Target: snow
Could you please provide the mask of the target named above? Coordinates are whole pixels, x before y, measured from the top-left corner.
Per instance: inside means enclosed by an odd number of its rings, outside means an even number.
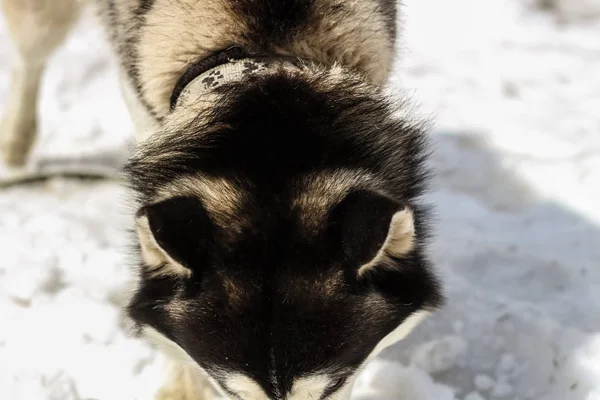
[[[495,381],[491,378],[489,376],[482,374],[480,374],[474,377],[474,385],[477,390],[477,391],[484,392],[488,391],[494,387],[495,385]]]
[[[464,338],[457,335],[453,335],[440,338],[436,340],[424,343],[417,346],[411,358],[411,364],[412,364],[431,374],[437,374],[449,370],[455,366],[460,357],[466,353],[468,345]]]
[[[355,399],[460,400],[600,400],[600,254],[600,117],[600,28],[598,0],[407,0],[402,10],[405,19],[394,88],[408,92],[423,114],[435,117],[434,142],[437,177],[431,199],[437,206],[437,230],[432,254],[447,287],[448,304],[401,343],[389,349],[367,367],[356,386]],[[86,181],[56,178],[44,183],[6,187],[0,191],[0,399],[57,399],[150,399],[161,378],[160,356],[144,344],[129,337],[119,311],[131,280],[125,257],[124,236],[130,220],[124,194],[116,180]],[[41,138],[36,150],[36,158],[77,158],[87,153],[103,160],[120,160],[126,153],[132,127],[119,94],[115,65],[98,29],[84,20],[75,34],[52,60],[42,89]],[[6,103],[11,50],[4,26],[0,23],[0,111]]]

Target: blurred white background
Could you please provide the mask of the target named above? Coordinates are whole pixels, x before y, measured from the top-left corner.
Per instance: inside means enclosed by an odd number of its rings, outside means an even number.
[[[448,306],[368,368],[356,390],[357,400],[460,400],[503,399],[600,400],[600,0],[407,0],[401,10],[404,29],[400,36],[398,64],[391,83],[395,91],[408,93],[422,113],[435,119],[434,139],[437,176],[431,198],[437,206],[438,221],[433,255],[447,285]],[[0,188],[0,399],[21,400],[101,400],[150,399],[162,372],[155,352],[127,336],[118,314],[129,275],[123,248],[128,220],[122,190],[114,179],[94,182],[56,178],[43,183]],[[118,160],[126,153],[132,127],[119,93],[116,70],[99,28],[85,18],[63,48],[54,56],[44,79],[40,120],[41,134],[34,157],[79,157],[83,154],[102,154]],[[7,101],[12,49],[2,20],[0,24],[0,113]]]

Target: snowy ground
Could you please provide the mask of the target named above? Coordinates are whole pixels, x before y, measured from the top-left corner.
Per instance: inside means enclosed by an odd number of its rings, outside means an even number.
[[[448,291],[449,305],[402,343],[390,349],[366,371],[356,393],[356,400],[456,400],[507,399],[600,400],[600,185],[600,22],[591,18],[600,13],[598,0],[408,0],[403,10],[406,20],[400,62],[393,83],[408,90],[424,112],[437,118],[435,163],[439,175],[432,198],[438,206],[439,223],[434,252]],[[161,372],[156,354],[124,333],[118,310],[129,273],[122,260],[123,228],[127,226],[122,189],[113,181],[87,182],[56,179],[41,184],[1,189],[0,197],[0,400],[150,399]],[[126,152],[131,127],[117,88],[116,73],[98,29],[85,22],[53,60],[45,80],[41,116],[42,135],[36,156],[79,157],[83,151],[118,159]],[[7,100],[10,47],[4,27],[0,22],[0,111]]]

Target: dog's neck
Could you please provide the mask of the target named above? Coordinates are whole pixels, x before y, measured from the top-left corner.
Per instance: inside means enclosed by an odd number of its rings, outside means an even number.
[[[243,51],[236,48],[232,48],[223,52],[218,53],[206,59],[191,65],[178,82],[171,96],[170,107],[172,112],[178,104],[185,103],[189,96],[197,98],[214,90],[228,83],[238,82],[252,75],[270,71],[280,68],[287,63],[291,62],[289,58],[281,57],[250,57],[243,53]]]
[[[179,104],[185,103],[187,98],[192,95],[196,98],[212,91],[225,84],[239,81],[250,75],[267,69],[268,65],[266,62],[253,59],[242,59],[238,60],[233,60],[215,67],[205,72],[198,75],[182,88],[178,95],[171,98],[171,111]]]

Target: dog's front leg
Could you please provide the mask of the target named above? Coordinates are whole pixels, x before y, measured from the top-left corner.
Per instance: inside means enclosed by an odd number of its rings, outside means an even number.
[[[24,164],[35,140],[37,127],[38,95],[41,79],[47,59],[63,41],[78,15],[82,0],[2,0],[2,7],[5,14],[9,32],[15,45],[17,55],[12,68],[9,99],[0,126],[0,151],[3,159],[8,165],[19,166]]]

